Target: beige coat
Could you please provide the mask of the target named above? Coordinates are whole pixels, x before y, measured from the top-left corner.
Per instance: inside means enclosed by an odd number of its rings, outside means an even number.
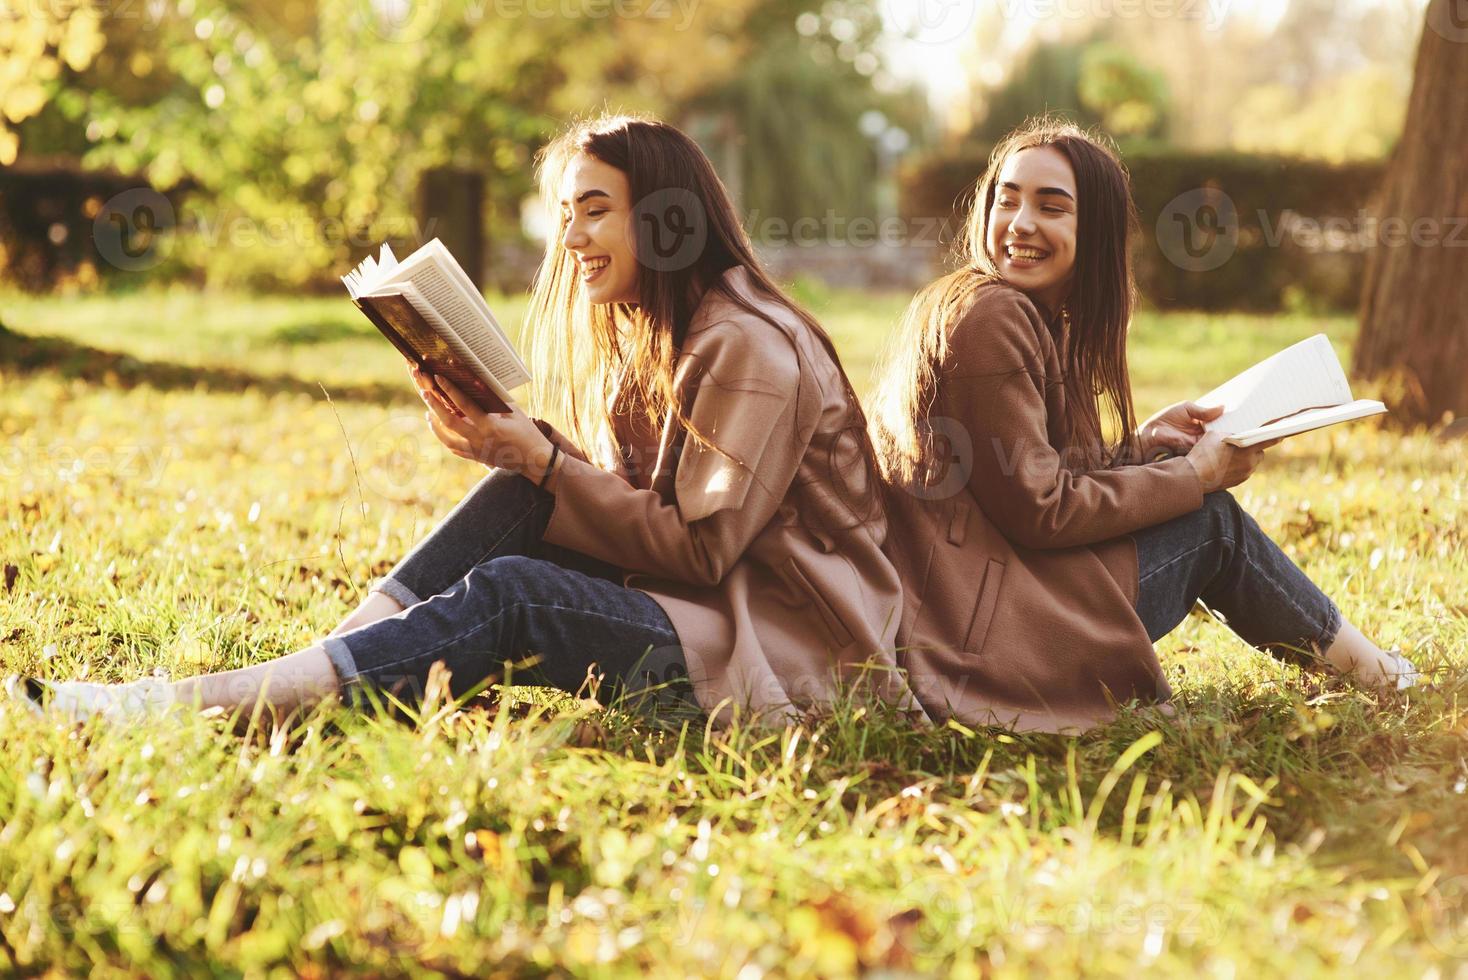
[[[627,585],[643,590],[664,608],[679,636],[698,702],[723,725],[733,704],[764,710],[777,719],[832,699],[837,674],[851,680],[864,673],[876,694],[922,715],[895,671],[894,640],[901,614],[902,590],[895,570],[881,550],[887,528],[879,511],[856,520],[846,502],[865,498],[868,475],[851,432],[852,414],[837,369],[816,336],[783,306],[755,293],[744,269],[726,272],[723,282],[767,315],[773,325],[712,291],[695,313],[674,370],[687,416],[725,455],[702,446],[671,421],[657,433],[641,433],[618,414],[619,442],[648,465],[622,465],[619,473],[599,467],[561,438],[566,457],[546,484],[557,499],[544,539],[625,568]],[[862,672],[852,668],[869,657],[884,670]]]
[[[911,689],[933,718],[1050,731],[1080,730],[1113,718],[1112,702],[1170,697],[1170,691],[1134,605],[1138,564],[1130,533],[1195,510],[1203,504],[1203,487],[1187,459],[1076,474],[1066,468],[1058,421],[1066,408],[1057,343],[1035,306],[1023,293],[999,281],[980,286],[971,305],[949,328],[949,346],[929,419],[952,450],[921,492],[897,491],[889,507],[888,552],[900,572],[906,597],[898,642],[900,664],[910,672]]]

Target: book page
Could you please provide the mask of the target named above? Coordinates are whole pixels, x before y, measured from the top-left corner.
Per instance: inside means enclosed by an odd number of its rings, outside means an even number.
[[[478,376],[493,389],[500,398],[507,403],[512,401],[507,389],[474,349],[448,323],[440,308],[427,296],[422,293],[414,282],[405,282],[393,287],[384,287],[400,290],[403,296],[422,317],[440,336],[440,345],[446,345],[456,353],[462,361],[471,365]]]
[[[1384,413],[1388,410],[1382,402],[1371,400],[1358,400],[1348,404],[1334,407],[1307,410],[1259,427],[1239,432],[1227,437],[1225,441],[1233,445],[1245,447],[1275,439],[1291,436],[1345,422]]]
[[[505,389],[516,387],[528,380],[528,375],[520,366],[512,348],[502,343],[484,326],[482,318],[443,271],[436,266],[425,266],[412,274],[409,280],[425,300],[478,358]]]
[[[404,284],[393,291],[379,290],[376,294],[364,297],[361,303],[384,321],[397,337],[394,343],[405,345],[429,371],[446,378],[487,411],[503,411],[511,401],[507,393],[498,387],[474,354],[450,331],[446,330],[431,307],[411,284]]]
[[[410,282],[490,371],[503,388],[510,389],[529,381],[528,370],[484,301],[453,257],[438,239],[433,239],[394,268],[380,280],[384,287],[397,283]]]
[[[1197,400],[1206,408],[1222,404],[1225,413],[1206,425],[1209,431],[1220,431],[1227,435],[1253,429],[1308,409],[1340,405],[1351,401],[1350,389],[1339,361],[1325,334],[1318,334],[1265,359]]]
[[[383,243],[380,249],[379,258],[375,259],[369,254],[357,267],[342,278],[351,298],[355,300],[376,288],[382,279],[389,275],[398,265],[395,255],[387,243]]]

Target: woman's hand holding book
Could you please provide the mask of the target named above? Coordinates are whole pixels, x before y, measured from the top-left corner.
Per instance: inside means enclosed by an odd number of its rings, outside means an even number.
[[[507,413],[486,413],[446,378],[426,375],[414,365],[409,370],[427,407],[426,418],[434,434],[454,455],[492,467],[509,469],[541,484],[551,462],[554,446],[527,415],[514,405]]]
[[[1227,443],[1223,434],[1218,432],[1210,432],[1203,435],[1187,454],[1186,458],[1197,473],[1205,493],[1231,488],[1242,483],[1252,475],[1262,460],[1265,450],[1277,444],[1279,439],[1245,448],[1238,447]]]
[[[1163,409],[1145,421],[1139,428],[1137,434],[1141,455],[1144,460],[1152,460],[1157,453],[1164,452],[1170,455],[1183,455],[1189,452],[1206,431],[1204,423],[1216,418],[1224,411],[1220,405],[1208,408],[1191,401],[1182,401]]]

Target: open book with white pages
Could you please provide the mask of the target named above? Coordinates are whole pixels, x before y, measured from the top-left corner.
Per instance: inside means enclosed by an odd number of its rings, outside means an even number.
[[[376,260],[370,255],[342,280],[355,304],[403,355],[432,376],[447,378],[486,412],[506,412],[514,402],[509,391],[531,380],[529,371],[472,281],[437,237],[399,262],[388,244],[383,244]]]
[[[1327,336],[1320,333],[1265,359],[1197,400],[1204,407],[1224,406],[1222,416],[1204,424],[1208,430],[1222,432],[1229,444],[1244,447],[1386,412],[1386,408],[1381,401],[1353,399],[1344,370]]]

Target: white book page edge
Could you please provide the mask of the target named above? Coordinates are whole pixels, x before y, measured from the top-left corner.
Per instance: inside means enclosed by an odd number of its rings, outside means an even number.
[[[438,238],[434,238],[400,262],[382,279],[382,283],[401,282],[411,278],[415,270],[425,264],[432,263],[444,270],[459,291],[481,315],[484,321],[506,350],[518,369],[528,379],[530,372],[494,315],[483,296],[473,284],[457,261]]]
[[[457,335],[443,318],[410,282],[394,283],[390,291],[384,288],[369,295],[400,294],[427,320],[430,325],[458,355],[466,361],[480,378],[508,405],[514,406],[515,401],[479,359]]]
[[[1274,419],[1240,425],[1240,416],[1247,418],[1259,416],[1259,409],[1280,400],[1277,373],[1281,368],[1298,371],[1303,385],[1316,394],[1317,407],[1321,408],[1350,403],[1351,394],[1338,358],[1326,334],[1318,333],[1281,350],[1259,362],[1197,399],[1203,407],[1224,406],[1224,415],[1206,425],[1207,430],[1231,435],[1255,429],[1271,423]]]
[[[1228,444],[1243,448],[1278,438],[1284,438],[1346,422],[1386,413],[1387,409],[1382,402],[1370,400],[1358,400],[1347,404],[1323,409],[1308,410],[1298,417],[1292,416],[1266,425],[1227,436],[1224,441]]]

